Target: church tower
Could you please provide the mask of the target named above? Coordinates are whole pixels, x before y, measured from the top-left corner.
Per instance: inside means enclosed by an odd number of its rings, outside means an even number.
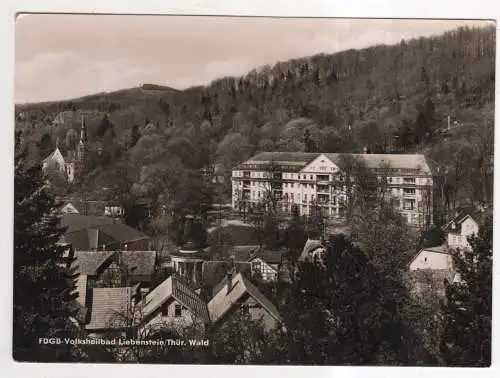
[[[88,158],[87,153],[87,144],[88,140],[87,135],[86,125],[84,116],[82,114],[81,120],[81,124],[80,139],[78,145],[76,149],[75,164],[74,174],[80,178],[85,166],[87,158]]]

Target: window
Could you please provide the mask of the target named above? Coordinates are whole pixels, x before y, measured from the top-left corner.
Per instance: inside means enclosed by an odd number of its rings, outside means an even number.
[[[304,194],[304,202],[307,202],[307,194]]]
[[[415,184],[415,180],[416,181],[414,177],[407,177],[403,178],[403,183],[408,184]]]
[[[164,305],[161,310],[162,317],[163,316],[168,316],[168,306]]]
[[[415,195],[415,188],[403,188],[403,194],[406,195]]]
[[[403,205],[403,209],[406,210],[414,210],[415,208],[415,200],[411,200],[405,199]]]
[[[241,306],[241,310],[243,314],[249,314],[250,310],[249,312],[249,306],[248,304],[244,304],[242,305]]]
[[[427,257],[425,257],[424,260],[424,262],[427,262]]]
[[[180,317],[182,314],[182,309],[181,305],[177,304],[175,306],[174,312],[174,316],[176,317]]]
[[[313,180],[313,175],[310,175],[310,180]]]

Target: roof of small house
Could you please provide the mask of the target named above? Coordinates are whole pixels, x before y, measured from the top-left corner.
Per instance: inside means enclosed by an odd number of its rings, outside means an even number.
[[[312,253],[318,249],[322,248],[326,248],[325,247],[321,242],[320,240],[312,239],[308,239],[305,244],[302,252],[299,259],[304,260],[309,257]]]
[[[71,243],[76,250],[89,250],[91,237],[88,230],[96,229],[99,230],[98,235],[98,245],[111,245],[122,244],[149,238],[141,232],[124,224],[107,217],[88,216],[79,214],[65,214],[61,219],[61,227],[67,227],[64,235],[64,239],[67,243]]]
[[[121,329],[126,327],[127,312],[131,310],[130,306],[132,297],[134,294],[134,288],[128,287],[117,287],[113,288],[93,288],[90,322],[84,327],[88,330],[115,329]]]
[[[232,248],[232,252],[231,252],[234,257],[235,262],[236,261],[247,261],[253,256],[261,249],[259,245],[238,245],[240,246],[235,246]]]
[[[260,304],[272,317],[279,321],[281,320],[278,310],[274,304],[266,298],[258,288],[247,278],[243,274],[239,273],[231,279],[231,288],[228,293],[226,285],[221,286],[221,288],[208,304],[208,309],[212,323],[215,323],[221,320],[233,307],[237,305],[242,298],[247,294]]]
[[[152,275],[154,272],[156,260],[156,251],[122,251],[118,253],[120,253],[123,264],[127,267],[128,271],[131,275],[141,275],[145,276]]]
[[[244,261],[234,261],[234,263],[227,261],[211,261],[207,262],[204,262],[203,271],[203,278],[205,283],[213,287],[212,293],[216,294],[225,283],[223,279],[230,270],[236,273],[240,273],[247,277],[251,276],[251,263]]]
[[[84,229],[96,227],[100,228],[101,226],[114,223],[115,221],[108,217],[100,217],[87,215],[77,214],[66,214],[61,217],[61,223],[60,221],[62,227],[67,227],[66,233],[70,233]]]
[[[424,248],[420,250],[415,254],[413,256],[408,263],[410,266],[413,262],[421,253],[426,252],[444,254],[450,254],[449,249],[446,244],[442,244],[442,245],[431,247]]]
[[[282,262],[282,257],[285,252],[284,250],[271,250],[259,247],[261,246],[249,245],[251,246],[237,246],[233,247],[233,253],[235,261],[248,261],[252,260],[256,258],[260,258],[264,261],[269,264],[278,264]]]
[[[156,251],[79,251],[75,253],[75,260],[74,265],[77,266],[77,272],[84,275],[96,275],[100,267],[106,262],[114,256],[118,254],[122,262],[127,268],[129,274],[134,275],[142,275],[144,276],[153,275],[156,261]]]
[[[185,306],[196,316],[207,322],[210,321],[206,303],[190,288],[174,276],[170,276],[147,295],[145,299],[145,303],[142,308],[142,312],[145,317],[149,316],[161,306],[170,298],[172,297]]]
[[[73,264],[77,267],[77,272],[81,275],[89,276],[96,275],[99,269],[110,257],[114,255],[115,251],[76,251],[75,254],[75,260]]]
[[[449,231],[452,227],[452,224],[456,224],[454,225],[459,226],[469,217],[477,223],[482,216],[482,212],[472,207],[468,206],[457,210],[453,218],[441,228],[445,231]]]

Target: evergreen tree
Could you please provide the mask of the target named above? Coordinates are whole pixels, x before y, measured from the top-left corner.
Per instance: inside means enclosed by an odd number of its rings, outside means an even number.
[[[56,245],[64,230],[59,227],[59,218],[53,214],[56,204],[49,192],[40,166],[27,166],[26,153],[21,147],[20,133],[16,137],[15,177],[14,262],[13,335],[13,357],[19,361],[68,361],[72,359],[72,347],[64,343],[53,345],[43,345],[38,338],[59,338],[70,337],[71,321],[68,319],[76,314],[75,297],[75,273],[68,268],[72,261],[63,258],[63,248]]]
[[[472,247],[472,251],[455,252],[454,261],[460,280],[451,284],[446,283],[446,302],[444,306],[445,322],[441,348],[445,362],[450,365],[472,367],[489,366],[491,362],[491,349],[492,287],[492,223],[491,218],[478,236],[469,237],[469,242]]]

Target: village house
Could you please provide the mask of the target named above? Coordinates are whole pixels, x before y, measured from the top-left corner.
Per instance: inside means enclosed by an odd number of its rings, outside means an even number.
[[[118,250],[129,250],[144,251],[149,250],[150,239],[141,232],[109,217],[103,217],[89,216],[78,214],[65,214],[61,219],[61,226],[67,228],[63,237],[64,242],[71,244],[76,251]]]
[[[481,218],[482,212],[470,208],[466,208],[457,212],[454,218],[447,223],[442,229],[447,233],[447,244],[450,249],[470,250],[471,247],[468,241],[468,237],[478,234],[480,225],[479,224],[479,219]]]
[[[432,190],[433,180],[431,172],[424,155],[358,154],[313,153],[291,152],[262,152],[233,168],[232,175],[232,205],[234,210],[248,209],[255,206],[266,198],[277,200],[282,211],[290,213],[293,205],[297,206],[301,215],[310,215],[312,206],[319,206],[325,216],[338,221],[344,220],[347,201],[346,190],[347,177],[353,164],[361,163],[377,180],[382,180],[387,183],[393,205],[407,220],[410,225],[419,226],[432,223]]]
[[[164,281],[141,299],[139,310],[141,319],[141,325],[140,330],[141,334],[147,334],[159,330],[163,327],[173,327],[181,330],[192,326],[194,331],[203,334],[210,322],[207,304],[200,298],[196,292],[189,287],[187,283],[175,276],[171,276]]]
[[[233,257],[235,262],[247,262],[250,264],[253,277],[257,276],[261,280],[266,282],[278,280],[279,276],[285,274],[289,267],[288,262],[285,257],[286,250],[270,250],[256,246],[235,246],[233,249]]]
[[[419,270],[453,270],[453,259],[446,244],[434,247],[430,247],[422,249],[412,258],[408,265],[410,271]]]
[[[223,280],[224,284],[220,285],[220,289],[208,303],[208,310],[213,327],[218,328],[223,327],[226,322],[230,320],[232,316],[238,312],[249,315],[252,320],[261,320],[265,330],[269,331],[276,328],[281,322],[281,318],[277,309],[251,281],[242,274],[239,273],[234,276],[230,273]]]

